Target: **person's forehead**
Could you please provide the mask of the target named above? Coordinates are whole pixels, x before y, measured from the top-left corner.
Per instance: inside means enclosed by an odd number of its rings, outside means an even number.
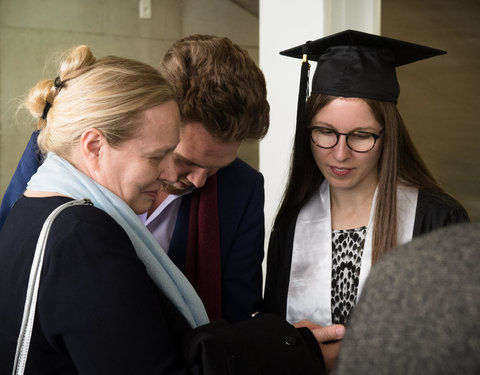
[[[237,141],[227,142],[221,140],[215,137],[204,128],[203,124],[197,122],[184,124],[181,129],[180,136],[180,142],[175,151],[176,155],[182,160],[206,168],[222,168],[234,161],[237,156],[238,150],[241,142]]]

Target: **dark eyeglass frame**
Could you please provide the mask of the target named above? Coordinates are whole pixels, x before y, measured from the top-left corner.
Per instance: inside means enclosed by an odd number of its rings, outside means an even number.
[[[309,126],[310,137],[311,141],[318,147],[324,149],[331,149],[337,146],[340,138],[340,135],[344,135],[346,138],[346,143],[349,148],[353,151],[359,153],[366,153],[372,150],[375,146],[377,141],[381,136],[384,130],[383,128],[378,134],[364,131],[352,131],[347,133],[343,133],[339,132],[332,128],[319,126]],[[359,151],[352,148],[348,142],[349,136],[356,134],[362,134],[371,136],[374,138],[374,142],[371,148],[367,150],[363,151]],[[320,146],[314,141],[313,136],[313,131],[317,129],[324,129],[330,131],[336,135],[336,140],[335,144],[329,147]]]

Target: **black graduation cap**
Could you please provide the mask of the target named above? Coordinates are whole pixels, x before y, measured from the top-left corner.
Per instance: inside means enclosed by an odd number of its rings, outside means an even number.
[[[438,55],[445,54],[445,51],[403,41],[353,30],[347,30],[313,41],[309,41],[302,45],[279,52],[283,55],[303,59],[301,71],[300,86],[298,99],[295,143],[300,144],[303,136],[305,101],[308,96],[309,66],[308,60],[314,60],[318,62],[312,82],[312,93],[321,93],[335,96],[368,98],[396,103],[400,92],[396,74],[396,67]]]
[[[403,41],[352,30],[346,30],[314,41],[310,41],[302,45],[280,52],[281,55],[304,59],[303,65],[308,65],[308,60],[314,60],[318,62],[312,82],[312,93],[322,93],[336,96],[368,98],[396,103],[399,95],[399,88],[395,68],[399,66],[446,53],[445,51]],[[301,82],[301,87],[305,86],[303,104],[307,94],[306,83]],[[308,74],[303,74],[302,79],[308,81]]]

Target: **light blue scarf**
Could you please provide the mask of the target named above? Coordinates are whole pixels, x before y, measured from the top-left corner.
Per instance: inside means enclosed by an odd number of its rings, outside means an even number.
[[[183,274],[173,263],[148,230],[128,205],[116,195],[81,172],[64,159],[53,153],[49,153],[43,164],[39,168],[37,173],[33,175],[27,186],[29,190],[35,191],[56,192],[77,199],[87,198],[94,203],[95,207],[103,210],[112,217],[125,231],[133,244],[137,255],[145,265],[148,273],[155,283],[169,299],[181,312],[194,328],[208,322],[208,318],[202,302],[192,286]]]

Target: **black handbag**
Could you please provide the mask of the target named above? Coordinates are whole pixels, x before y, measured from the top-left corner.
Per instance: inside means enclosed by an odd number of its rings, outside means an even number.
[[[272,314],[264,314],[243,322],[230,324],[223,320],[213,322],[193,330],[185,346],[185,357],[190,367],[200,367],[200,373],[206,375],[284,375],[300,374],[304,375],[313,374],[319,375],[324,374],[324,364],[319,346],[311,332],[306,328],[297,329],[281,318]]]

